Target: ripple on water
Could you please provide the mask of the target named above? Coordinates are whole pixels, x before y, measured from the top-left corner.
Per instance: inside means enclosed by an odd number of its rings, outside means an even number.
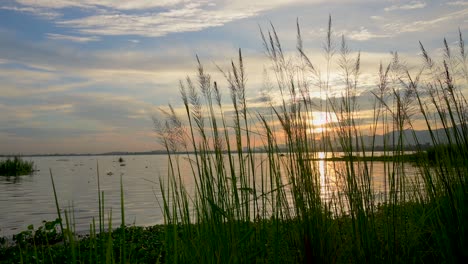
[[[115,227],[120,224],[120,180],[122,176],[124,188],[126,222],[141,225],[149,225],[162,223],[164,218],[158,203],[162,198],[159,185],[159,177],[164,181],[167,170],[167,157],[163,155],[140,155],[138,156],[123,156],[126,166],[121,166],[116,162],[120,156],[52,157],[40,157],[28,158],[36,164],[38,171],[34,175],[18,177],[17,179],[0,177],[0,235],[10,235],[26,229],[28,225],[33,224],[36,228],[41,225],[43,220],[51,221],[57,217],[53,191],[50,177],[49,168],[52,170],[58,198],[62,213],[62,217],[65,209],[70,210],[69,206],[73,205],[74,210],[73,214],[77,232],[87,232],[93,217],[97,218],[99,214],[98,209],[97,164],[98,162],[101,189],[104,193],[105,213],[105,219],[108,219],[109,212],[112,208],[112,221]],[[187,175],[185,179],[187,191],[191,192],[194,187],[193,178],[188,164],[181,165],[182,175]],[[378,185],[383,186],[382,174],[384,170],[375,164],[373,176]],[[264,159],[263,154],[258,154],[258,157]],[[112,171],[112,175],[106,174]]]

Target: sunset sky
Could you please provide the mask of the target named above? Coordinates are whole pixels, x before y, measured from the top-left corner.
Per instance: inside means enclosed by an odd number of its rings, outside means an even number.
[[[157,108],[172,103],[177,109],[181,104],[178,88],[179,80],[196,73],[196,53],[227,95],[226,85],[215,66],[228,67],[231,59],[236,59],[239,47],[243,51],[247,75],[248,96],[260,96],[263,84],[263,68],[268,65],[258,28],[268,30],[270,22],[274,25],[286,51],[294,51],[296,37],[295,24],[298,17],[301,25],[305,49],[311,57],[320,56],[329,15],[332,16],[335,38],[345,34],[350,49],[361,51],[363,71],[361,83],[363,91],[373,88],[372,76],[377,75],[379,62],[390,60],[390,51],[398,51],[409,64],[420,62],[418,40],[433,54],[439,54],[445,36],[450,45],[456,43],[459,28],[466,38],[468,31],[468,1],[326,0],[264,0],[260,1],[244,0],[230,1],[202,0],[0,0],[0,154],[67,153],[98,153],[114,151],[148,151],[160,148],[153,131],[152,116],[157,115]]]

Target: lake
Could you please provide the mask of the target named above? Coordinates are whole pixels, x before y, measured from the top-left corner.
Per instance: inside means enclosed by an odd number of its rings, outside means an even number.
[[[124,187],[126,223],[144,226],[164,223],[163,214],[159,205],[162,200],[159,184],[159,178],[164,180],[167,174],[167,155],[130,155],[128,156],[81,156],[27,157],[23,159],[34,161],[37,171],[32,176],[10,177],[0,177],[0,236],[8,236],[27,229],[28,225],[33,224],[35,228],[39,227],[43,220],[55,220],[57,216],[49,169],[53,174],[60,206],[62,210],[73,207],[76,230],[80,232],[88,232],[93,217],[98,218],[98,204],[97,163],[99,168],[101,191],[104,191],[105,201],[106,222],[109,209],[112,209],[112,223],[116,228],[120,223],[120,177],[122,177]],[[383,162],[374,162],[372,173],[374,184],[374,191],[379,194],[385,189],[385,167]],[[316,161],[321,174],[324,187],[329,181],[325,180],[325,172],[328,179],[336,178],[332,162]],[[188,190],[194,185],[187,161],[182,166],[182,174],[187,175]],[[265,154],[255,154],[256,159],[265,160]],[[410,174],[415,174],[415,169],[411,166],[406,167]],[[123,158],[125,162],[119,163],[119,157]]]

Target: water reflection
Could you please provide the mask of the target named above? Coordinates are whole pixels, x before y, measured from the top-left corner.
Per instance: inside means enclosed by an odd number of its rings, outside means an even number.
[[[37,227],[45,220],[49,221],[57,218],[49,170],[52,169],[60,206],[63,210],[73,205],[77,231],[87,231],[93,218],[98,216],[98,192],[97,175],[100,174],[100,185],[105,197],[106,219],[108,211],[112,208],[112,223],[117,227],[120,223],[120,177],[122,177],[124,188],[126,222],[141,225],[151,225],[163,222],[163,215],[158,202],[162,197],[159,185],[160,179],[165,182],[167,171],[167,157],[163,155],[143,155],[139,156],[124,156],[125,166],[120,166],[119,156],[53,157],[36,157],[31,159],[36,164],[38,171],[34,175],[10,178],[6,177],[0,177],[0,235],[10,235],[26,228],[30,223]],[[344,174],[346,167],[344,162],[333,162],[322,159],[331,155],[323,153],[315,153],[319,160],[311,160],[311,166],[316,169],[319,177],[321,195],[322,199],[326,200],[343,194]],[[372,178],[372,188],[375,193],[383,192],[387,185],[385,175],[389,172],[384,162],[374,162],[369,171]],[[195,157],[182,155],[179,158],[181,173],[187,189],[192,196],[195,185],[189,162]],[[256,170],[255,175],[265,175],[268,171],[269,166],[266,154],[255,154]],[[268,192],[272,185],[268,179],[259,177],[256,181],[257,191]],[[287,172],[288,167],[282,162],[281,169],[281,180],[289,189]],[[414,168],[408,165],[405,169],[408,175],[416,173]],[[288,201],[292,201],[292,193],[286,193]],[[362,165],[356,164],[356,170],[363,170]],[[279,159],[286,160],[292,157],[284,156]],[[99,172],[97,168],[97,162],[99,166]]]
[[[33,177],[34,173],[30,175],[12,176],[0,176],[0,184],[18,184],[25,181],[31,181],[31,177]]]

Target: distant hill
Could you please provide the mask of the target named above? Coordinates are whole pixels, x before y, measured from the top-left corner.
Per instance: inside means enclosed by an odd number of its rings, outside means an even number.
[[[403,145],[407,146],[411,145],[414,146],[418,143],[421,145],[432,145],[433,143],[429,130],[415,130],[413,131],[408,129],[403,131]],[[388,145],[392,145],[392,142],[397,142],[399,134],[399,132],[392,131],[383,135],[376,135],[374,146],[383,146],[386,139]],[[447,134],[444,129],[437,129],[433,130],[433,134],[437,142],[442,143],[448,143]],[[371,145],[373,138],[370,136],[364,136],[363,138],[366,145]],[[456,128],[461,132],[461,126]],[[453,131],[451,127],[449,132]]]

